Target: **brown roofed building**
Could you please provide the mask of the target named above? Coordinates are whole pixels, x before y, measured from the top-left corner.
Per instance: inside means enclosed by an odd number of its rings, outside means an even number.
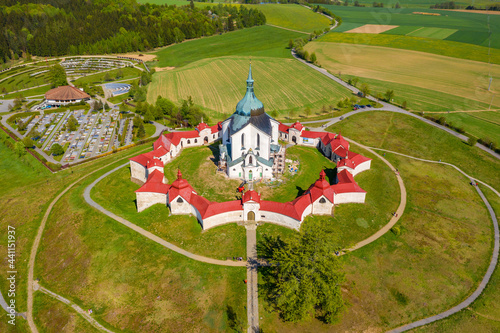
[[[81,102],[82,101],[86,101],[90,99],[89,95],[83,91],[75,87],[67,85],[69,86],[61,86],[50,90],[45,93],[45,98],[48,104],[57,105]]]

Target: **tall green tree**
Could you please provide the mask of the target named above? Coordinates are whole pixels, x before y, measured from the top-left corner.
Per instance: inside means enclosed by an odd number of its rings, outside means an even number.
[[[262,289],[267,299],[279,313],[280,317],[286,321],[297,322],[302,321],[314,316],[328,323],[332,323],[339,319],[345,308],[345,303],[342,298],[341,286],[345,281],[345,276],[342,265],[335,253],[339,250],[336,227],[327,220],[317,219],[304,224],[300,233],[286,240],[279,237],[266,237],[259,245],[271,264],[272,265],[262,270],[264,284]]]
[[[394,95],[394,91],[389,89],[385,92],[385,99],[388,103],[389,102],[393,99]]]
[[[76,131],[78,127],[78,122],[75,117],[71,114],[66,124],[66,127],[68,131]]]
[[[65,70],[61,65],[57,64],[49,68],[49,75],[51,82],[52,87],[54,88],[59,86],[63,86],[68,84]]]
[[[50,149],[51,154],[55,156],[60,155],[64,153],[64,149],[63,148],[60,144],[56,143],[55,144],[54,143]]]
[[[368,84],[364,83],[363,83],[360,88],[360,90],[363,96],[364,97],[368,96],[370,93],[370,88]]]

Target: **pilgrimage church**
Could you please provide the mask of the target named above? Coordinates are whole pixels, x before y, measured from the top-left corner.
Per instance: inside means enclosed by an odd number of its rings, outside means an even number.
[[[243,179],[249,181],[258,180],[264,178],[272,178],[274,174],[283,172],[285,149],[278,144],[280,123],[265,113],[263,103],[255,97],[251,68],[250,64],[246,93],[242,100],[237,104],[235,114],[221,123],[221,139],[219,168],[225,171],[230,178]]]
[[[366,193],[354,180],[355,175],[370,168],[372,160],[350,151],[350,143],[337,133],[307,131],[301,123],[296,122],[290,126],[280,123],[265,113],[264,106],[254,94],[254,83],[250,66],[245,96],[237,105],[234,113],[228,119],[210,127],[202,122],[192,131],[172,132],[163,134],[154,142],[152,151],[130,158],[131,180],[142,186],[136,191],[137,207],[139,212],[157,203],[168,206],[171,214],[190,214],[196,216],[203,230],[227,223],[255,220],[279,224],[291,228],[298,229],[307,215],[332,215],[335,205],[346,203],[365,203]],[[196,191],[182,175],[182,170],[178,170],[177,178],[169,184],[165,178],[163,169],[165,164],[171,161],[182,152],[183,148],[210,144],[220,139],[220,152],[218,169],[228,177],[252,182],[273,177],[285,170],[285,147],[280,146],[278,140],[293,144],[317,148],[326,157],[337,163],[337,174],[331,185],[326,179],[325,171],[321,171],[318,179],[301,195],[292,201],[286,203],[261,200],[260,194],[252,190],[243,193],[241,199],[224,202],[212,202],[200,195]]]

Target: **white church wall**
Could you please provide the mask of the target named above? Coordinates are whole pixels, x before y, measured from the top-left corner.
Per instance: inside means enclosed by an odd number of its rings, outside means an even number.
[[[192,212],[191,205],[185,200],[180,196],[178,195],[174,200],[170,202],[170,205],[171,213],[175,215],[189,214]],[[183,202],[178,202],[179,197],[182,201]]]
[[[201,222],[202,224],[203,229],[205,230],[218,226],[230,223],[238,222],[243,220],[243,213],[242,209],[237,211],[232,211],[226,212],[209,217],[205,219]]]
[[[293,229],[299,230],[300,229],[301,221],[292,218],[285,215],[273,212],[260,210],[260,217],[259,221],[268,222],[286,227]]]
[[[167,194],[148,192],[137,192],[136,195],[137,204],[137,208],[138,212],[140,212],[153,205],[158,203],[166,205],[167,201]]]
[[[371,168],[371,160],[368,160],[356,166],[354,170],[353,171],[352,175],[354,176],[360,173],[361,172],[368,170]]]
[[[136,180],[140,182],[145,183],[147,179],[147,172],[146,167],[145,167],[138,163],[134,161],[130,161],[131,175],[131,179]]]
[[[316,200],[312,205],[312,214],[317,215],[330,215],[332,211],[333,205],[330,201],[323,196],[322,196]],[[324,203],[320,203],[321,198],[324,198],[325,202]]]
[[[352,192],[348,193],[334,194],[334,203],[336,204],[349,203],[365,203],[366,193],[360,192]]]

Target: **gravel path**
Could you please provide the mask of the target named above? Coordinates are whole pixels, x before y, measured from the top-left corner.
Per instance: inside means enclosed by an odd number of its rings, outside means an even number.
[[[246,226],[247,252],[247,259],[248,263],[247,270],[247,303],[248,333],[260,332],[259,325],[258,298],[258,276],[257,271],[259,264],[257,260],[257,248],[256,233],[257,225],[254,223],[248,223]]]

